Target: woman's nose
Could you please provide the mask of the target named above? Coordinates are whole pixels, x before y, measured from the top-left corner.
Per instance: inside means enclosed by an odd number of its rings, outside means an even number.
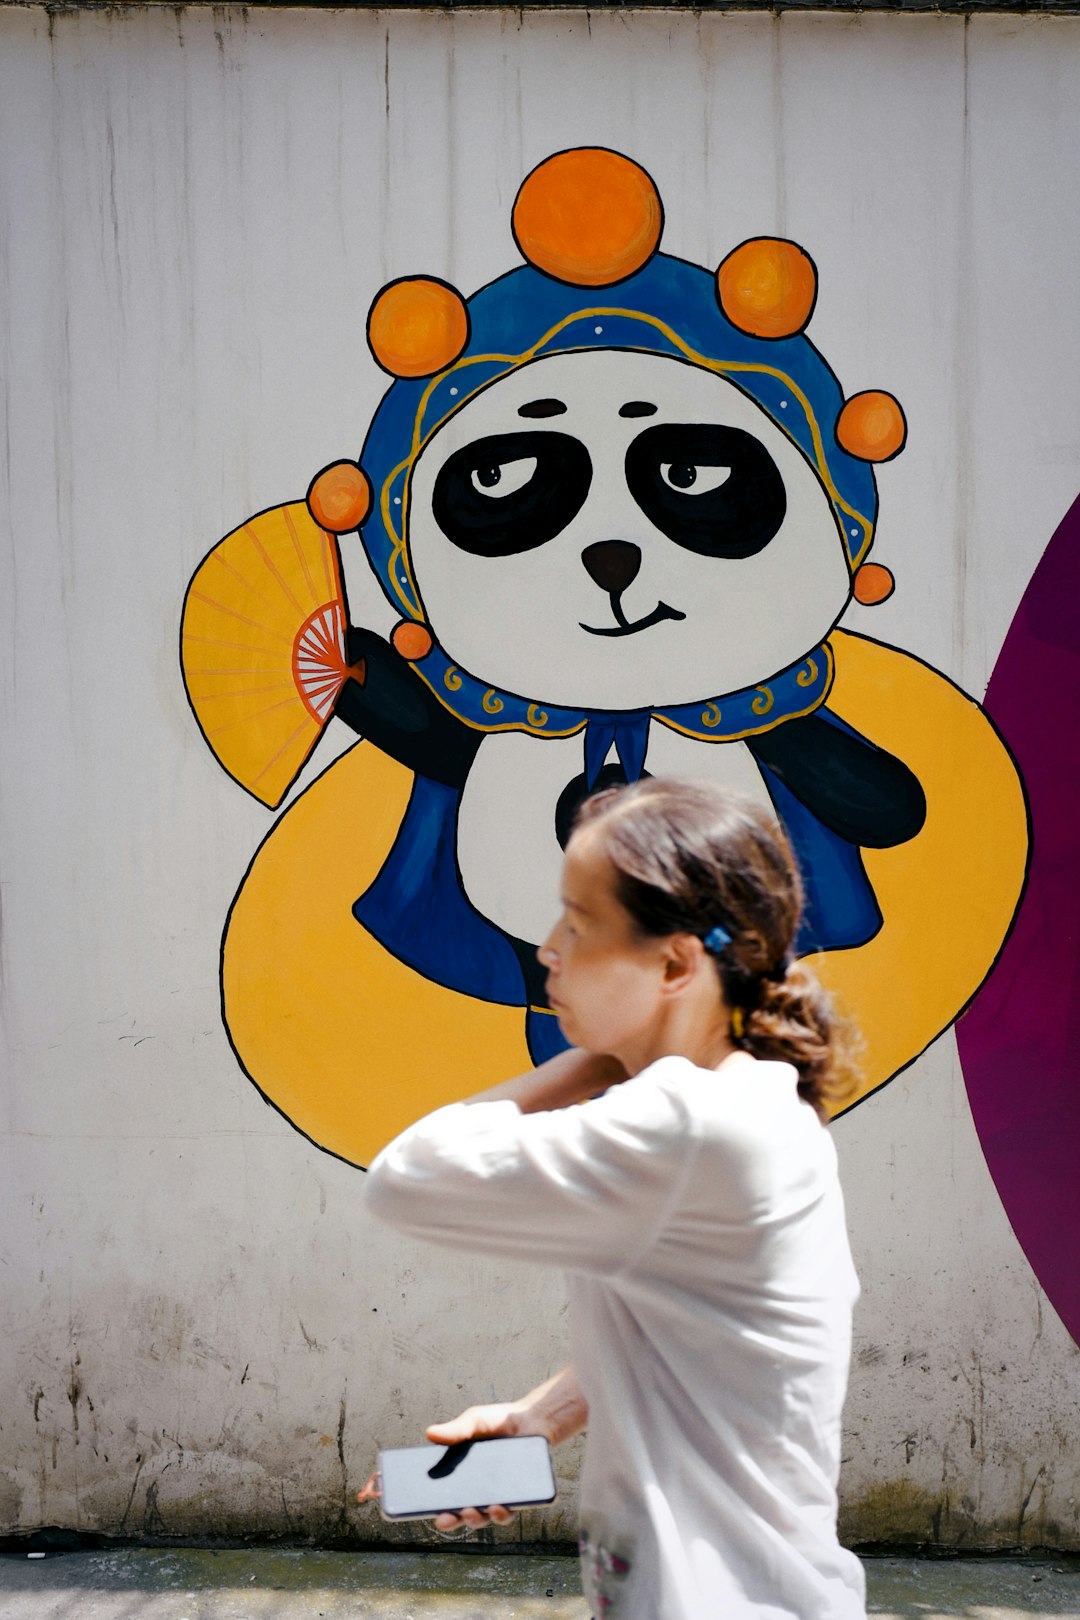
[[[550,969],[558,966],[558,952],[553,948],[550,938],[538,946],[536,954],[538,959],[543,966]]]

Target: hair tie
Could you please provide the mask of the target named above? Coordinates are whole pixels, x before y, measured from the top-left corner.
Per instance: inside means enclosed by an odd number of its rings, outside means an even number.
[[[702,942],[705,950],[712,955],[718,955],[732,940],[732,935],[720,925],[715,925],[704,936]]]

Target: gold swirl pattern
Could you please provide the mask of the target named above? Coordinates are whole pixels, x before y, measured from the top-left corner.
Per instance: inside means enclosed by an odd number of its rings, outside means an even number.
[[[809,658],[804,667],[800,669],[796,675],[796,684],[804,688],[810,686],[816,681],[818,672],[817,665],[813,658]]]
[[[753,699],[750,706],[753,713],[760,716],[768,714],[774,705],[775,699],[772,690],[767,686],[760,686],[756,688],[759,695]]]
[[[449,666],[446,671],[443,678],[444,684],[447,689],[451,691],[459,691],[463,685],[462,677],[457,673],[457,666]]]
[[[527,716],[528,724],[539,729],[547,725],[549,717],[546,711],[541,708],[536,703],[528,705]]]
[[[496,696],[494,688],[489,688],[484,694],[482,700],[482,706],[486,713],[493,714],[499,713],[504,707],[503,700]]]
[[[719,705],[711,701],[703,711],[701,717],[702,724],[709,728],[715,728],[721,723],[722,715]]]

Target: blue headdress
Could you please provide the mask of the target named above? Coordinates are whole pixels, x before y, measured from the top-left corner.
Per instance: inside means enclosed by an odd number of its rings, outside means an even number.
[[[746,393],[799,449],[823,484],[833,507],[849,571],[855,577],[871,544],[878,499],[869,460],[885,458],[866,444],[869,411],[903,442],[902,414],[887,394],[859,395],[845,405],[840,383],[803,331],[817,290],[813,265],[796,245],[763,238],[735,250],[717,275],[655,250],[662,216],[655,198],[655,242],[647,236],[636,252],[644,260],[612,286],[593,262],[567,270],[544,235],[525,240],[520,221],[528,204],[563,185],[573,191],[575,164],[605,159],[601,174],[615,194],[624,183],[653,184],[630,160],[600,148],[551,157],[527,178],[515,206],[515,235],[532,262],[487,285],[466,302],[445,284],[425,279],[392,283],[374,302],[368,337],[379,363],[398,377],[375,413],[360,459],[374,498],[362,531],[363,547],[387,596],[409,626],[423,626],[424,615],[409,556],[408,509],[412,468],[435,432],[483,388],[528,363],[554,354],[618,348],[670,357],[713,371]],[[800,660],[759,685],[647,711],[586,711],[510,694],[451,661],[438,643],[438,625],[425,635],[400,638],[400,646],[439,701],[472,728],[484,731],[517,730],[540,736],[567,736],[585,728],[585,771],[591,786],[613,742],[630,781],[641,774],[651,719],[705,742],[745,738],[817,708],[828,695],[834,670],[828,646],[809,648]],[[779,285],[772,296],[744,283],[779,263]],[[807,289],[801,296],[784,283],[793,258]],[[743,266],[742,285],[725,269]]]

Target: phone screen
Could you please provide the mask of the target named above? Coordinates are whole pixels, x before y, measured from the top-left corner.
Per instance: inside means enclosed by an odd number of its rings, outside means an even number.
[[[442,1512],[456,1512],[465,1507],[486,1508],[493,1505],[512,1507],[544,1504],[554,1500],[556,1489],[548,1442],[541,1436],[517,1436],[465,1442],[448,1448],[439,1445],[385,1450],[379,1456],[382,1490],[380,1509],[386,1519],[429,1517]]]

